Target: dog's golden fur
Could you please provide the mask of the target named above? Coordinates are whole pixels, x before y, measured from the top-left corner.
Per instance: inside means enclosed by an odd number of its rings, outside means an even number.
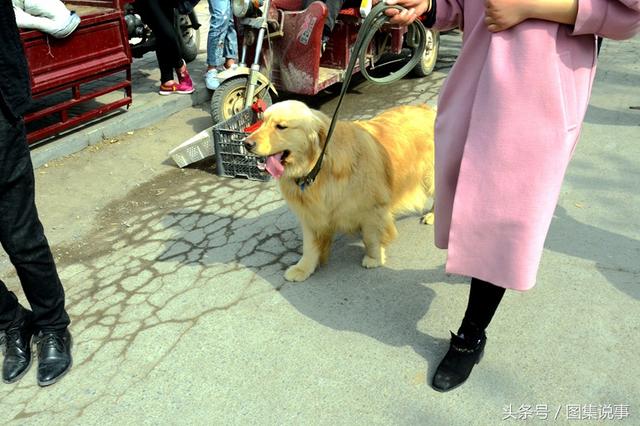
[[[399,213],[423,211],[434,190],[434,152],[433,139],[435,111],[427,105],[394,107],[368,121],[338,121],[326,152],[321,170],[313,184],[302,191],[296,183],[296,179],[305,176],[312,168],[320,154],[330,123],[330,118],[298,101],[284,101],[273,105],[265,111],[263,125],[246,139],[255,155],[266,156],[288,151],[283,163],[284,169],[279,185],[283,196],[300,221],[303,233],[303,255],[299,262],[286,270],[285,279],[292,281],[303,281],[311,275],[319,264],[327,261],[333,236],[337,232],[346,233],[361,232],[366,252],[362,262],[363,267],[371,268],[383,265],[385,261],[385,248],[397,234],[393,217]],[[425,223],[433,223],[433,209],[422,218]]]

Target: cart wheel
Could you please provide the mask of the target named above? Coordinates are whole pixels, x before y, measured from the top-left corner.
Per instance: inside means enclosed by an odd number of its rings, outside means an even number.
[[[179,36],[178,40],[182,52],[183,58],[187,63],[193,61],[197,56],[200,43],[200,32],[192,27],[191,22],[188,15],[182,15],[175,11],[175,18],[174,27],[176,32]]]
[[[426,45],[422,60],[416,65],[412,71],[415,76],[420,77],[424,77],[431,74],[436,64],[438,55],[440,40],[439,32],[427,28],[426,32],[427,36]]]
[[[213,93],[211,100],[211,113],[214,123],[218,123],[226,120],[244,109],[247,80],[246,76],[224,80],[217,89]],[[254,95],[254,102],[260,98],[265,102],[267,107],[272,104],[272,100],[268,88]]]

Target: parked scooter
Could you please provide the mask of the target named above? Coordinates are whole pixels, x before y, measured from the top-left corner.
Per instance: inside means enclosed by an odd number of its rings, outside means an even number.
[[[360,8],[351,7],[352,2],[342,9],[336,20],[336,24],[326,45],[322,41],[323,26],[329,10],[323,1],[314,1],[305,9],[302,0],[232,0],[233,12],[236,18],[236,27],[242,47],[238,67],[217,74],[222,81],[211,97],[211,114],[214,122],[218,123],[229,119],[260,99],[268,106],[272,101],[272,94],[285,93],[301,95],[315,95],[326,88],[344,81],[349,61],[360,27],[372,5],[371,0],[359,0]],[[413,69],[414,76],[425,77],[432,72],[436,64],[439,48],[439,32],[426,28],[426,42],[422,51],[417,51],[417,38],[413,31],[396,25],[387,24],[376,33],[368,48],[365,60],[356,65],[355,71],[370,70],[408,61],[413,55],[419,55],[420,60]]]
[[[124,4],[124,17],[126,24],[132,56],[136,58],[141,58],[145,53],[156,50],[156,39],[151,29],[143,21],[140,15],[136,12],[135,1]],[[180,35],[179,40],[185,61],[190,62],[194,60],[198,53],[200,39],[198,30],[201,25],[198,20],[195,10],[186,15],[181,14],[175,9],[174,29],[176,29],[176,33]]]

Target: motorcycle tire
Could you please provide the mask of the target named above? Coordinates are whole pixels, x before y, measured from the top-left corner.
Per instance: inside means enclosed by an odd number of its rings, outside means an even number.
[[[238,77],[224,80],[216,90],[212,94],[210,110],[212,118],[214,123],[218,123],[227,120],[244,109],[244,105],[247,81],[247,77]],[[265,102],[267,107],[273,104],[272,99],[267,87],[261,92],[254,94],[254,102],[260,98]]]
[[[438,31],[427,29],[427,43],[422,60],[418,62],[412,71],[412,74],[418,77],[425,77],[432,73],[436,64],[439,51],[440,41],[440,36]]]
[[[200,44],[200,35],[199,31],[193,28],[188,15],[182,15],[176,12],[174,22],[174,28],[179,37],[178,38],[183,58],[187,63],[192,62],[197,56]]]

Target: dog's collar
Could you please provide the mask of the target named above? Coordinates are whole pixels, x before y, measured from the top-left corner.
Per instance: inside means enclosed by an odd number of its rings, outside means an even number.
[[[316,177],[317,177],[317,172],[313,173],[315,169],[315,167],[314,166],[314,170],[307,175],[303,177],[295,179],[295,184],[299,187],[301,191],[303,191],[314,182]],[[318,166],[318,170],[319,172],[319,168]]]
[[[390,18],[384,13],[386,8],[394,8],[400,11],[404,10],[401,6],[397,5],[389,6],[383,1],[375,5],[370,12],[365,18],[357,34],[352,50],[351,58],[345,71],[340,93],[327,134],[324,146],[319,158],[310,173],[304,177],[295,181],[302,191],[314,182],[320,170],[323,158],[328,145],[336,123],[339,110],[343,99],[347,91],[354,69],[355,65],[361,54],[365,53],[373,37],[376,33]],[[417,64],[412,61],[420,61],[420,55],[412,55],[410,62],[393,74],[393,78],[388,78],[372,79],[369,75],[364,72],[364,65],[362,71],[369,80],[374,82],[387,84],[401,78],[409,72]],[[424,49],[424,44],[426,40],[426,35],[420,22],[414,22],[409,28],[414,30],[422,36],[418,39],[422,46],[417,49]]]

